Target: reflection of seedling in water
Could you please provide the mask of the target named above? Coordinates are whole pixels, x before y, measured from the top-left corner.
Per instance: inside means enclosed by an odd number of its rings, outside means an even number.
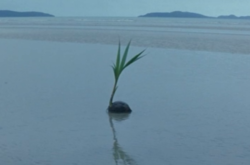
[[[125,151],[120,145],[118,141],[118,139],[116,135],[116,132],[113,121],[111,120],[115,119],[113,120],[119,121],[127,119],[129,116],[129,114],[127,113],[117,114],[113,113],[109,113],[109,120],[113,135],[114,142],[113,145],[113,158],[115,162],[116,165],[122,164],[123,165],[135,165],[137,164],[135,160],[126,152]]]
[[[116,59],[116,63],[112,66],[114,74],[115,80],[114,86],[112,92],[110,99],[109,104],[108,110],[111,112],[131,112],[130,108],[129,107],[126,103],[122,102],[113,102],[113,98],[118,87],[117,85],[119,77],[124,69],[130,65],[131,64],[143,57],[142,55],[145,50],[144,50],[137,54],[128,61],[126,62],[127,57],[131,41],[127,44],[125,51],[121,57],[121,46],[119,41],[117,56]]]

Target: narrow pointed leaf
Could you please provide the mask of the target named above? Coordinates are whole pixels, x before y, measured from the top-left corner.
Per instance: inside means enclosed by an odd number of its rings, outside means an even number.
[[[119,41],[118,49],[116,63],[115,68],[117,75],[116,73],[117,77],[119,75],[118,72],[119,74],[120,62],[120,49],[121,45]]]
[[[128,43],[124,52],[123,57],[121,61],[120,70],[121,72],[123,70],[126,62],[126,60],[128,53],[131,41],[128,42],[130,43]]]
[[[120,74],[118,68],[117,70],[117,66],[114,64],[112,67],[113,69],[115,80],[118,80]]]
[[[136,55],[128,61],[124,67],[124,69],[131,64],[143,57],[142,55],[141,57],[142,53],[144,53],[145,50],[143,50],[143,51]]]
[[[113,65],[110,67],[112,67],[114,74],[115,79],[117,79],[117,73],[115,67],[117,66]]]

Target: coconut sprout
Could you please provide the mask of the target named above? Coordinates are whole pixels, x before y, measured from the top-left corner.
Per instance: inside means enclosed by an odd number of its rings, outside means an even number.
[[[111,107],[113,102],[113,98],[118,87],[117,85],[119,77],[124,69],[136,61],[143,57],[143,55],[142,55],[145,50],[144,50],[139,53],[135,55],[129,60],[127,62],[127,58],[131,42],[130,40],[127,45],[123,54],[122,56],[121,53],[121,45],[119,41],[117,56],[116,59],[116,61],[112,66],[114,74],[115,80],[112,92],[109,103],[109,107]]]

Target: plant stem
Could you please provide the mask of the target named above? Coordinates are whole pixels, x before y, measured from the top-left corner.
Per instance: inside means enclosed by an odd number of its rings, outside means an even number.
[[[109,103],[109,107],[111,107],[113,100],[114,95],[117,88],[117,80],[115,80],[115,81],[112,92]]]

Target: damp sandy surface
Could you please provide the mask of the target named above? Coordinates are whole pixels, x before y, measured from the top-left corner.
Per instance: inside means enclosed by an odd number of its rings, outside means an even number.
[[[106,44],[116,45],[119,40],[124,41],[121,43],[125,43],[132,39],[134,46],[148,47],[201,51],[220,52],[231,53],[250,54],[250,21],[248,20],[199,19],[181,19],[133,18],[113,17],[107,18],[76,17],[57,17],[53,18],[0,18],[0,38],[26,39],[31,40],[83,43]]]
[[[174,165],[178,164],[207,165],[215,164],[226,165],[248,165],[250,161],[249,122],[250,74],[250,56],[244,54],[153,48],[147,48],[147,55],[135,64],[126,69],[121,76],[118,90],[114,99],[128,102],[134,112],[128,116],[109,116],[106,111],[113,84],[113,74],[110,66],[115,59],[117,46],[111,45],[27,40],[19,39],[0,39],[0,107],[1,111],[0,120],[0,164],[11,165],[25,165],[30,164],[53,165],[70,164],[74,165],[87,164],[134,164],[141,165],[164,164]],[[131,53],[136,53],[144,48],[132,46]]]

